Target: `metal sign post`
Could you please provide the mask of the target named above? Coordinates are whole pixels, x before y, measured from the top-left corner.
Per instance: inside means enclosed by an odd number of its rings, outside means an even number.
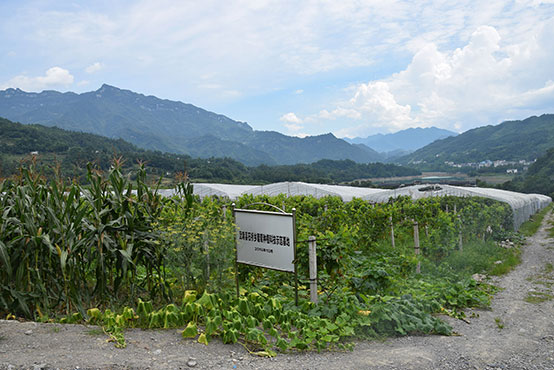
[[[294,273],[295,277],[295,300],[298,305],[298,282],[296,260],[296,222],[295,209],[293,208],[292,213],[287,213],[275,206],[265,203],[254,203],[245,206],[245,208],[255,205],[264,205],[276,208],[279,212],[262,211],[249,209],[236,209],[233,203],[233,216],[236,227],[235,245],[236,249],[235,272],[237,295],[239,294],[238,263],[246,264],[275,270]]]

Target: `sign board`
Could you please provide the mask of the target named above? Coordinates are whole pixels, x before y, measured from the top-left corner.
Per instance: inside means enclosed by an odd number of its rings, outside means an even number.
[[[295,272],[295,266],[294,262],[295,256],[295,222],[293,213],[284,213],[239,209],[235,209],[236,237],[237,262],[271,269],[289,272]]]

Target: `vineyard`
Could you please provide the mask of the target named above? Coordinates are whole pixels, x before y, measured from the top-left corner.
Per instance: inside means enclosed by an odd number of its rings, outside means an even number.
[[[145,170],[141,166],[132,182],[122,175],[120,163],[116,162],[106,175],[88,166],[88,187],[59,180],[46,181],[36,168],[22,169],[19,178],[1,183],[0,191],[0,316],[41,321],[84,322],[100,325],[118,347],[125,346],[124,329],[128,327],[155,328],[183,328],[182,335],[206,344],[215,337],[226,343],[241,343],[252,353],[273,357],[278,351],[340,349],[351,348],[354,339],[415,334],[451,335],[451,328],[437,316],[443,314],[463,318],[464,307],[487,306],[495,287],[472,279],[473,274],[502,274],[518,263],[518,234],[513,232],[512,210],[507,204],[484,198],[437,197],[417,200],[401,197],[379,205],[356,199],[346,203],[339,198],[244,196],[235,201],[238,208],[257,202],[267,202],[289,211],[296,209],[297,231],[297,264],[299,280],[299,305],[295,304],[294,277],[290,274],[238,264],[240,295],[235,294],[235,232],[230,203],[227,199],[193,197],[191,184],[182,182],[174,199],[158,196],[155,184],[146,184]],[[313,235],[317,239],[319,305],[309,301],[307,239]],[[414,225],[417,221],[421,254],[414,252]],[[515,247],[507,248],[497,243],[507,239],[517,242]]]

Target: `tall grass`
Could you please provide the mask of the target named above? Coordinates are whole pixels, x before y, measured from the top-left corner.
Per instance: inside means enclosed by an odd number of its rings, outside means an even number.
[[[463,251],[455,251],[442,261],[456,272],[462,275],[471,275],[477,273],[483,273],[491,275],[501,275],[508,272],[520,263],[520,252],[519,248],[515,247],[508,249],[503,248],[493,241],[487,241],[473,240],[464,245]]]

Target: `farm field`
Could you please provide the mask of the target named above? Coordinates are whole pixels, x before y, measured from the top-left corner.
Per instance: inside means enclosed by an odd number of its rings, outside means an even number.
[[[305,244],[299,243],[297,252],[300,302],[294,305],[294,283],[290,274],[239,265],[240,297],[235,296],[234,229],[230,212],[224,213],[222,206],[230,203],[216,199],[194,200],[189,184],[180,185],[181,198],[163,199],[155,195],[144,182],[144,174],[138,173],[134,186],[138,195],[131,195],[131,185],[120,173],[116,162],[110,173],[103,175],[89,169],[91,188],[83,189],[74,184],[48,183],[31,171],[25,172],[19,183],[3,183],[2,212],[2,285],[0,308],[3,317],[40,321],[54,332],[82,326],[59,326],[64,322],[97,325],[95,341],[113,354],[134,346],[134,333],[151,333],[155,338],[161,333],[136,329],[166,329],[166,333],[179,333],[176,344],[201,348],[238,343],[249,353],[264,357],[285,356],[307,352],[337,353],[365,346],[365,340],[411,335],[436,334],[450,339],[460,322],[471,320],[466,311],[468,307],[489,308],[495,287],[476,275],[495,276],[509,272],[519,261],[522,235],[511,231],[512,212],[509,205],[486,199],[446,197],[415,200],[403,198],[376,205],[359,200],[343,203],[339,198],[283,197],[243,197],[236,201],[239,208],[260,201],[297,211],[298,240],[303,241],[313,234],[318,239],[319,305],[310,304],[307,284],[307,253]],[[414,250],[414,221],[418,222],[421,249],[417,256]],[[498,242],[512,240],[509,249]],[[2,326],[17,327],[10,321],[3,321]],[[394,248],[391,237],[391,222],[394,229]],[[1,338],[0,345],[11,342]]]

